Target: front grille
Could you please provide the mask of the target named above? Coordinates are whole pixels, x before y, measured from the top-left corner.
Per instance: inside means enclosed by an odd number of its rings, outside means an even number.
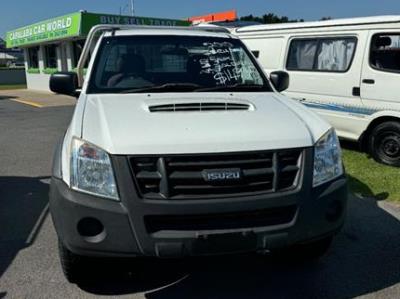
[[[212,198],[260,193],[287,191],[295,188],[298,184],[302,161],[303,150],[299,149],[287,150],[230,154],[183,155],[130,157],[129,159],[137,187],[141,197],[148,199],[181,199]],[[217,179],[207,179],[210,174],[217,175]]]
[[[197,103],[185,103],[169,104],[157,105],[149,106],[149,112],[176,112],[205,111],[217,111],[240,110],[250,110],[250,104],[239,103],[219,102],[201,102]]]
[[[145,216],[145,223],[147,231],[150,233],[169,230],[188,231],[211,230],[219,230],[238,229],[279,225],[290,223],[294,219],[297,209],[295,205],[256,211],[254,211],[206,215],[191,215]]]

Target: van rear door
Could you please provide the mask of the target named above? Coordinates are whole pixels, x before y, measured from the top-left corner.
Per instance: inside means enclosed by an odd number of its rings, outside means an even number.
[[[383,107],[389,105],[389,109],[397,106],[400,110],[400,30],[375,30],[370,32],[369,42],[364,59],[361,81],[361,97],[365,106],[374,106]]]

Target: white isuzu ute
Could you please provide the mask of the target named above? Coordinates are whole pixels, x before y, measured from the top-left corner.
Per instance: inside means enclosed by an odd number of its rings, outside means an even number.
[[[71,123],[55,152],[50,195],[50,209],[59,239],[60,255],[64,272],[70,281],[77,281],[85,270],[85,257],[152,257],[169,258],[249,252],[272,252],[287,248],[300,248],[309,255],[320,256],[328,247],[332,238],[343,226],[347,197],[347,187],[338,140],[332,127],[302,105],[279,94],[288,86],[289,78],[285,72],[276,72],[267,77],[254,57],[239,39],[220,29],[206,28],[173,28],[97,26],[90,32],[76,73],[55,73],[50,80],[51,91],[79,97]],[[91,57],[84,79],[83,68],[90,51]]]

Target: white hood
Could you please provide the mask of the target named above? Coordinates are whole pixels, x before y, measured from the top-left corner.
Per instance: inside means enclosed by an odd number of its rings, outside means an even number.
[[[229,152],[263,150],[304,147],[312,146],[319,137],[328,130],[330,126],[305,108],[280,95],[272,93],[243,93],[230,95],[226,93],[186,93],[170,94],[129,94],[107,95],[88,95],[83,119],[82,138],[104,149],[112,154],[169,154]],[[149,112],[149,106],[182,103],[200,103],[212,102],[243,103],[250,104],[252,108],[248,111],[229,111]]]

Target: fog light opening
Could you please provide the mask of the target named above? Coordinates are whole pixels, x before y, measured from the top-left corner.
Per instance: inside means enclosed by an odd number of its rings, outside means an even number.
[[[326,219],[331,222],[337,221],[341,216],[343,212],[343,206],[341,202],[337,200],[335,200],[329,204],[326,214]]]
[[[87,242],[94,243],[98,243],[104,240],[106,235],[105,228],[104,230],[104,225],[98,220],[94,218],[82,218],[78,223],[77,228],[78,232]]]

